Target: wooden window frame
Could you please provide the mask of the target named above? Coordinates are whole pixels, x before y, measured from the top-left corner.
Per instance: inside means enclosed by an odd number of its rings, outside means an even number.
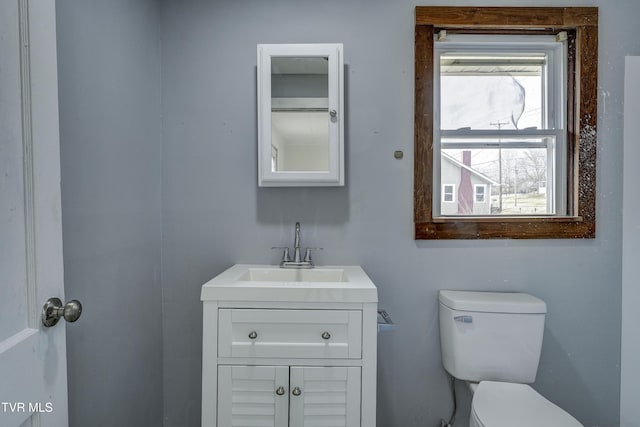
[[[415,97],[414,216],[416,240],[514,238],[523,239],[594,238],[596,229],[595,205],[597,134],[598,7],[439,7],[417,6],[416,11],[415,38]],[[567,216],[542,216],[433,217],[433,121],[434,117],[433,94],[434,77],[433,70],[435,33],[441,30],[452,32],[492,34],[555,34],[562,31],[567,31],[569,45],[566,125],[567,137]]]

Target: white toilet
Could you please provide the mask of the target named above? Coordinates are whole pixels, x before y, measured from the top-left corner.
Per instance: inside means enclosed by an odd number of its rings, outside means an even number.
[[[583,427],[581,423],[526,384],[534,382],[536,376],[542,344],[546,306],[545,302],[533,296],[521,293],[474,292],[440,290],[439,295],[439,311],[441,346],[443,364],[447,372],[457,379],[467,381],[474,392],[469,427]]]

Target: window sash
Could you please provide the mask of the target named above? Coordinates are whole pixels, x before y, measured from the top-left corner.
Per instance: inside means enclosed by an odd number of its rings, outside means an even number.
[[[554,36],[508,35],[480,35],[457,34],[447,37],[446,42],[434,41],[434,76],[433,97],[434,109],[433,138],[433,194],[432,213],[433,217],[442,217],[441,204],[444,200],[441,196],[441,150],[449,148],[547,148],[547,189],[554,189],[548,196],[547,214],[539,216],[561,216],[567,214],[567,173],[565,116],[567,69],[567,49],[566,42],[558,42]],[[440,117],[441,95],[440,87],[441,65],[441,56],[446,53],[454,53],[462,56],[466,53],[478,56],[511,55],[515,52],[523,52],[524,58],[532,58],[536,55],[545,54],[547,66],[542,68],[546,74],[542,79],[543,85],[542,117],[543,129],[529,129],[489,130],[464,128],[460,129],[440,129]],[[472,142],[473,139],[487,140],[494,139],[489,143]],[[530,139],[539,138],[541,142],[525,141]],[[455,142],[442,142],[442,140],[460,139]],[[500,215],[487,215],[487,217],[500,217]],[[549,146],[549,140],[554,140],[553,145]]]
[[[451,34],[443,41],[435,40],[434,45],[434,125],[440,128],[440,89],[439,78],[441,74],[441,55],[449,54],[483,56],[504,56],[521,55],[525,58],[534,58],[538,55],[545,54],[547,66],[542,69],[545,74],[542,79],[544,85],[542,94],[549,93],[557,95],[554,99],[544,99],[542,104],[547,106],[548,110],[543,112],[543,116],[549,122],[543,123],[546,129],[563,129],[566,119],[565,114],[566,97],[567,41],[557,41],[556,36],[550,35],[496,35],[474,34]]]

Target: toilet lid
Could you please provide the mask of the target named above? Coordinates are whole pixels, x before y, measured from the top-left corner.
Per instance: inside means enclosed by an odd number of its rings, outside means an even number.
[[[483,427],[540,427],[544,426],[565,427],[584,427],[576,419],[560,408],[546,399],[529,386],[525,384],[486,381],[482,381],[473,396],[472,407],[472,415]]]

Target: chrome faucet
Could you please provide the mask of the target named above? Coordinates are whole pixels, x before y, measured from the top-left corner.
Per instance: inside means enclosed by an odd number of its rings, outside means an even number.
[[[271,249],[283,249],[283,256],[279,266],[282,268],[313,268],[314,266],[311,256],[311,250],[316,249],[323,249],[321,248],[306,248],[304,258],[301,256],[300,237],[300,232],[301,228],[299,222],[296,222],[295,227],[293,254],[293,261],[290,257],[289,247],[274,247]]]
[[[293,262],[296,263],[300,263],[301,261],[300,246],[300,223],[296,222],[295,226],[294,245],[294,251]]]

